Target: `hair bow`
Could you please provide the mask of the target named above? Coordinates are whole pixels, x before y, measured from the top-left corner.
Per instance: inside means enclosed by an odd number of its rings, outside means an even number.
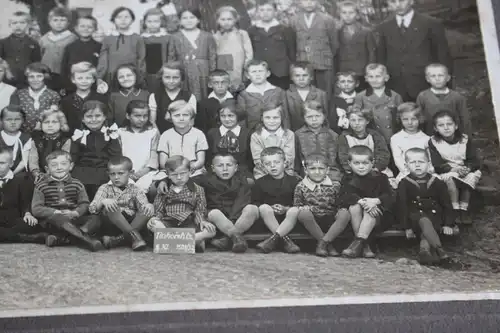
[[[111,139],[117,139],[119,136],[118,129],[118,125],[117,127],[116,123],[109,127],[103,126],[101,129],[101,131],[104,135],[105,141],[109,141]]]
[[[349,128],[349,121],[346,115],[346,111],[345,110],[340,108],[336,108],[336,110],[338,117],[338,126],[345,129]]]
[[[86,139],[89,134],[90,134],[90,130],[84,129],[86,130],[82,130],[76,129],[71,139],[74,141],[81,139],[81,143],[84,145],[86,145]]]

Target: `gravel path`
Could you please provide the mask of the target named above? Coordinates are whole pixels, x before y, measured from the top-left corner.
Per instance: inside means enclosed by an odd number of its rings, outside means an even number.
[[[306,254],[292,255],[277,253],[268,255],[249,253],[241,255],[211,252],[202,254],[181,256],[169,255],[155,255],[151,253],[133,253],[127,249],[119,249],[107,252],[93,253],[71,247],[51,249],[38,245],[14,244],[2,244],[0,248],[0,310],[73,306],[190,301],[233,300],[382,294],[483,291],[500,289],[500,281],[494,274],[483,272],[454,272],[441,269],[372,260],[325,259]]]

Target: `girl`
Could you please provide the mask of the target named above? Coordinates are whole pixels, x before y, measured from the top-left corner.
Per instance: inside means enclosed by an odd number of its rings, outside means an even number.
[[[434,129],[435,133],[429,141],[429,148],[431,157],[431,161],[436,171],[445,182],[448,188],[452,203],[453,209],[460,212],[460,222],[470,224],[471,222],[467,213],[472,190],[475,188],[482,174],[480,170],[481,165],[474,147],[471,138],[461,132],[458,127],[457,117],[454,113],[448,110],[440,110],[433,117]]]
[[[149,92],[142,88],[143,84],[136,67],[130,64],[125,64],[118,67],[114,76],[113,81],[114,91],[110,94],[109,101],[110,110],[112,114],[112,119],[117,125],[122,126],[126,118],[126,107],[131,100],[139,100],[147,102],[149,96]]]
[[[115,24],[116,28],[110,35],[105,37],[102,43],[101,51],[97,67],[98,77],[110,83],[113,76],[118,67],[123,64],[134,64],[143,78],[145,75],[145,45],[143,40],[138,34],[133,32],[130,27],[135,20],[135,16],[131,9],[124,7],[118,7],[113,12],[111,16],[111,21]]]
[[[374,157],[374,163],[373,170],[381,172],[388,176],[392,186],[395,186],[394,176],[388,167],[390,159],[390,153],[384,137],[378,132],[367,127],[373,119],[373,114],[371,110],[367,109],[363,109],[357,105],[353,105],[349,110],[347,114],[349,122],[349,128],[340,135],[337,142],[338,159],[345,173],[351,174],[352,171],[349,165],[349,148],[359,145],[368,147],[373,151]]]
[[[143,19],[145,32],[142,35],[146,49],[145,60],[147,77],[146,77],[148,89],[152,92],[156,91],[156,75],[166,61],[173,61],[175,57],[172,38],[165,29],[161,27],[164,14],[159,8],[153,8],[146,12]]]
[[[393,158],[395,165],[399,171],[399,173],[396,178],[396,183],[400,183],[398,182],[410,173],[409,172],[405,159],[405,154],[408,149],[413,148],[420,148],[429,152],[428,144],[430,137],[420,130],[420,125],[424,123],[424,119],[421,108],[415,103],[411,102],[407,102],[400,105],[397,109],[397,121],[403,128],[403,129],[391,137],[390,145]],[[433,173],[432,164],[429,167],[429,172]]]
[[[0,147],[8,147],[12,149],[13,157],[13,162],[11,169],[15,175],[23,172],[26,170],[28,163],[28,158],[32,143],[31,136],[27,133],[20,131],[25,120],[25,114],[22,108],[16,105],[10,105],[0,110],[0,116],[1,124],[3,129],[0,133]]]
[[[185,66],[186,74],[186,85],[199,101],[207,97],[208,77],[210,72],[216,69],[216,45],[214,37],[209,33],[199,29],[200,18],[200,14],[199,10],[191,10],[183,9],[179,14],[181,30],[175,34],[175,42],[176,58],[181,60]]]
[[[243,75],[245,64],[249,62],[253,57],[253,50],[250,38],[246,31],[239,29],[239,22],[240,16],[234,7],[230,6],[223,6],[216,11],[216,19],[218,31],[214,35],[217,48],[217,69],[226,70],[230,75],[230,80],[231,84],[230,89],[233,94],[245,88],[243,81]]]
[[[107,112],[107,108],[105,104],[101,102],[92,100],[84,103],[82,110],[83,115],[82,124],[82,130],[76,129],[72,137],[71,153],[73,162],[75,166],[72,175],[84,184],[90,200],[92,199],[100,186],[108,181],[107,166],[108,161],[112,157],[121,155],[121,149],[118,137],[118,128],[115,124],[110,127],[106,127]]]
[[[135,181],[137,186],[145,192],[149,189],[158,168],[158,154],[157,152],[160,135],[159,131],[154,127],[150,121],[148,104],[146,102],[137,100],[130,101],[126,108],[126,119],[123,127],[119,129],[120,141],[123,155],[131,159],[133,166],[133,171],[130,178]]]
[[[320,153],[328,160],[329,166],[329,173],[328,175],[331,180],[340,182],[341,178],[341,173],[337,163],[337,146],[338,134],[329,128],[324,108],[321,102],[311,100],[304,103],[302,112],[305,125],[295,132],[297,150],[300,154],[301,168],[305,167],[305,160],[308,155],[315,153]],[[301,170],[303,175],[305,170]]]
[[[14,86],[7,84],[3,81],[7,80],[5,79],[10,80],[14,79],[13,75],[7,62],[0,57],[0,111],[9,104],[10,99],[12,95],[16,90]]]
[[[41,113],[40,120],[36,127],[36,129],[32,134],[33,144],[29,153],[28,168],[36,182],[46,170],[46,159],[47,155],[56,150],[61,150],[70,152],[71,142],[70,134],[68,134],[69,128],[66,117],[57,105],[52,105]]]
[[[179,62],[170,62],[165,64],[164,64],[158,73],[159,81],[157,85],[157,89],[149,98],[149,106],[151,113],[151,122],[157,126],[158,130],[162,133],[171,128],[172,128],[172,124],[169,120],[169,114],[166,112],[172,102],[182,100],[190,104],[196,114],[196,106],[197,102],[195,96],[190,93],[188,89],[182,87],[185,80],[185,74],[183,65]]]
[[[160,169],[165,169],[165,164],[168,158],[177,155],[185,156],[190,162],[191,176],[196,176],[205,172],[205,154],[208,149],[208,144],[204,133],[192,126],[195,114],[192,106],[184,101],[174,101],[169,107],[167,111],[174,127],[166,131],[161,135],[158,146],[159,158],[159,163]]]
[[[280,147],[285,153],[286,173],[290,175],[294,175],[295,147],[295,138],[294,134],[291,130],[284,128],[282,119],[284,119],[283,109],[281,105],[265,105],[262,112],[261,121],[256,131],[251,135],[250,146],[252,157],[255,165],[254,170],[254,178],[258,179],[267,174],[266,170],[261,162],[261,153],[264,148],[273,146]]]
[[[244,118],[238,108],[235,99],[228,99],[221,104],[216,116],[220,127],[210,129],[207,134],[207,139],[209,148],[207,152],[205,167],[209,168],[212,163],[212,160],[215,155],[224,152],[232,154],[237,159],[239,170],[245,173],[251,178],[252,176],[250,171],[253,167],[253,162],[249,146],[250,135],[247,128],[240,126],[239,122]]]
[[[26,67],[25,74],[29,86],[30,87],[18,90],[11,95],[10,104],[19,105],[26,115],[22,130],[30,134],[35,127],[40,118],[41,111],[50,108],[51,105],[58,105],[60,101],[60,97],[58,93],[46,87],[46,81],[50,79],[50,69],[45,65],[41,63],[32,63]]]

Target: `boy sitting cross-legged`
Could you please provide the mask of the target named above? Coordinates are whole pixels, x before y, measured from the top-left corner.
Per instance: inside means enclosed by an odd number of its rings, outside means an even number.
[[[54,233],[62,232],[63,236],[52,233],[46,237],[46,245],[50,247],[57,245],[68,243],[67,235],[75,239],[87,247],[92,251],[97,251],[103,249],[102,243],[89,235],[95,232],[99,227],[99,218],[95,215],[88,215],[89,200],[84,185],[78,180],[70,176],[70,173],[73,167],[71,156],[68,152],[60,151],[54,151],[46,157],[48,175],[42,179],[36,184],[33,195],[32,204],[32,215],[39,220],[43,227],[55,228]]]
[[[223,250],[228,249],[232,242],[232,251],[236,253],[241,253],[246,251],[248,247],[246,242],[242,235],[245,232],[252,226],[259,217],[259,208],[251,203],[251,186],[248,181],[245,174],[239,172],[236,158],[229,154],[219,153],[214,156],[212,163],[212,170],[207,173],[192,179],[205,189],[207,201],[208,215],[208,221],[212,223],[224,234],[223,238],[212,241],[212,245],[219,249]]]
[[[394,220],[390,211],[393,207],[395,197],[388,179],[386,175],[377,171],[373,170],[374,158],[372,150],[365,146],[357,145],[349,148],[349,164],[353,173],[346,176],[343,180],[338,203],[339,207],[348,209],[351,215],[351,222],[354,232],[355,238],[348,248],[341,253],[345,256],[353,258],[358,257],[362,254],[367,258],[372,258],[375,256],[367,243],[367,240],[375,228],[379,230],[389,226]]]
[[[145,194],[140,188],[138,188],[130,177],[133,167],[132,162],[128,157],[118,156],[110,159],[107,165],[110,181],[100,186],[94,198],[89,207],[90,213],[99,215],[102,223],[102,233],[106,235],[102,239],[103,245],[108,249],[119,246],[131,241],[131,246],[134,251],[142,250],[146,247],[146,243],[141,236],[140,233],[144,228],[149,218],[153,216],[154,212],[153,205],[149,203]],[[108,236],[111,234],[116,235],[118,236]]]
[[[295,253],[300,252],[300,248],[287,236],[292,230],[296,224],[299,211],[298,207],[293,207],[293,196],[296,185],[301,181],[297,177],[289,175],[285,173],[285,153],[280,147],[268,147],[263,150],[261,154],[261,160],[263,165],[267,172],[265,176],[256,180],[252,190],[252,203],[259,207],[259,212],[262,219],[273,235],[257,245],[258,249],[265,253],[272,252],[282,241],[285,253]],[[278,219],[283,222],[278,223]]]
[[[194,183],[190,176],[191,173],[190,162],[187,158],[179,155],[174,155],[166,160],[165,165],[165,169],[169,179],[162,183],[167,185],[157,195],[154,202],[155,212],[154,217],[150,219],[147,225],[148,229],[152,232],[157,228],[194,228],[196,231],[195,238],[196,248],[197,252],[203,252],[205,248],[205,241],[214,237],[216,233],[216,229],[214,225],[206,221],[207,208],[206,203],[205,193],[202,187]]]
[[[318,241],[316,249],[316,255],[322,257],[339,255],[332,245],[331,242],[344,231],[348,224],[350,219],[349,212],[345,209],[337,210],[337,206],[336,201],[339,193],[340,183],[337,181],[333,181],[328,177],[329,167],[329,161],[323,154],[312,153],[305,158],[304,163],[306,176],[297,186],[294,193],[294,206],[299,209],[298,219],[313,237]]]

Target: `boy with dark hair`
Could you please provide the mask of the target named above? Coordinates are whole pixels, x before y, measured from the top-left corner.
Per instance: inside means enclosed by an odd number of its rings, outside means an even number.
[[[111,236],[105,235],[102,240],[104,246],[109,249],[130,242],[132,250],[136,251],[144,249],[146,245],[140,234],[146,225],[148,219],[154,215],[154,209],[153,205],[149,203],[144,192],[140,190],[130,178],[131,172],[133,167],[132,162],[128,157],[118,156],[110,159],[107,165],[110,181],[106,184],[100,186],[93,200],[88,207],[91,214],[99,214],[101,219],[102,226],[107,229],[103,234],[120,234],[116,236]]]
[[[338,209],[337,199],[339,194],[340,183],[337,181],[333,181],[328,177],[329,167],[329,162],[326,157],[320,154],[314,153],[307,156],[304,161],[305,171],[306,176],[297,186],[294,193],[294,207],[299,208],[298,221],[302,223],[308,232],[317,240],[316,255],[321,257],[334,256],[340,256],[332,244],[333,240],[339,236],[345,229],[349,222],[350,216],[347,209]]]
[[[338,204],[340,208],[348,209],[351,217],[351,222],[355,237],[354,241],[341,253],[347,257],[354,258],[359,257],[362,253],[365,258],[373,258],[375,255],[371,250],[367,242],[368,239],[375,229],[381,231],[385,228],[389,227],[393,220],[391,211],[395,200],[391,186],[386,175],[373,170],[374,158],[372,150],[366,146],[359,145],[349,148],[349,165],[353,173],[345,177],[342,182]]]
[[[55,232],[64,234],[63,236],[52,234],[48,235],[46,239],[46,245],[50,247],[67,243],[67,236],[73,238],[88,248],[92,251],[100,251],[103,247],[101,242],[90,235],[97,231],[100,225],[98,216],[94,215],[88,215],[89,200],[84,186],[81,182],[70,175],[73,165],[72,159],[69,153],[62,151],[54,151],[47,156],[47,171],[48,175],[37,183],[33,194],[32,205],[32,210],[33,216],[37,218],[43,226],[55,229]]]
[[[267,172],[265,176],[256,180],[252,190],[252,203],[258,207],[260,215],[266,226],[273,234],[272,236],[257,245],[258,249],[265,253],[269,253],[276,249],[279,245],[283,245],[283,250],[287,253],[295,253],[300,252],[300,248],[287,236],[296,225],[299,209],[293,206],[293,196],[296,185],[301,181],[297,177],[289,175],[285,173],[285,153],[281,148],[275,147],[268,147],[263,150],[261,154],[261,160],[263,165]]]
[[[330,126],[333,130],[339,134],[344,130],[349,128],[349,121],[347,117],[350,107],[354,105],[355,99],[357,95],[357,90],[360,84],[360,79],[356,73],[352,71],[340,72],[336,73],[336,86],[340,91],[338,95],[334,96],[332,102],[334,111],[335,119],[332,119]]]
[[[37,42],[27,35],[30,18],[29,12],[15,11],[9,19],[9,25],[12,30],[12,34],[5,38],[0,40],[0,58],[4,59],[8,63],[13,76],[12,80],[6,80],[6,82],[12,84],[18,88],[22,88],[26,86],[26,82],[24,72],[27,65],[41,60],[41,54],[40,47]]]

